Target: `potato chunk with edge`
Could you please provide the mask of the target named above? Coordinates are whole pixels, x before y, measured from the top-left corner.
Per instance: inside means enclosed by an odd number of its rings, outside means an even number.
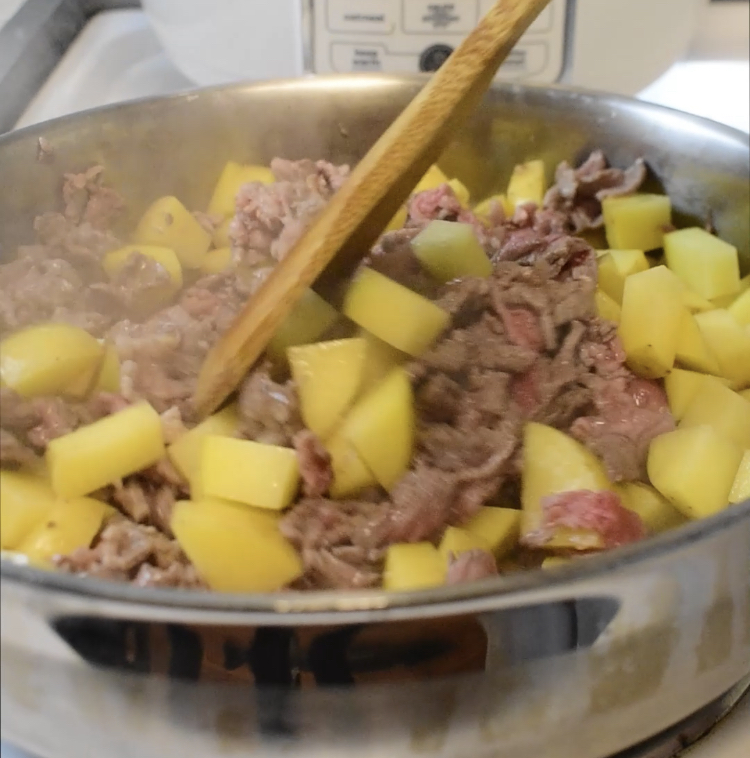
[[[682,525],[689,520],[662,495],[651,486],[638,482],[627,482],[617,487],[624,506],[638,514],[646,527],[654,535]]]
[[[3,550],[16,550],[28,534],[44,521],[56,502],[56,497],[48,482],[39,477],[23,472],[0,470],[0,542]]]
[[[742,449],[750,449],[750,402],[727,387],[720,381],[712,377],[707,377],[691,399],[680,422],[680,428],[705,425],[711,426],[720,435],[732,441]]]
[[[750,499],[750,450],[745,450],[743,457],[734,480],[730,493],[729,500],[731,504],[739,504]]]
[[[662,247],[665,231],[671,224],[671,201],[667,195],[637,194],[623,197],[608,197],[603,200],[602,204],[607,240],[611,248],[628,250],[635,249],[647,252]]]
[[[243,165],[233,161],[228,161],[220,175],[207,209],[208,214],[215,216],[228,217],[234,215],[236,197],[241,187],[246,184],[256,182],[267,185],[275,182],[275,177],[270,168],[258,165]]]
[[[642,250],[607,250],[597,259],[599,287],[617,303],[621,304],[624,290],[625,280],[631,275],[650,269],[649,263]]]
[[[46,458],[53,490],[59,497],[71,498],[89,494],[124,477],[155,464],[163,457],[165,452],[161,420],[159,415],[147,402],[141,402],[51,441],[47,447]]]
[[[444,584],[447,574],[447,564],[436,548],[429,542],[407,544],[401,543],[392,545],[387,549],[383,579],[384,589],[391,591],[410,591],[437,587]]]
[[[210,506],[184,501],[176,503],[172,513],[170,525],[176,539],[210,589],[221,592],[269,592],[281,589],[302,574],[301,559],[295,550],[275,528],[259,523],[254,513],[240,507],[214,502]]]
[[[521,511],[516,509],[483,506],[472,519],[463,525],[463,529],[480,537],[488,542],[491,550],[497,559],[502,559],[512,551],[517,545],[520,537]]]
[[[538,206],[542,205],[546,188],[545,167],[543,160],[529,160],[515,166],[508,185],[507,196],[509,202],[514,209],[525,203],[534,203]]]
[[[371,269],[365,268],[357,276],[346,293],[343,313],[357,324],[397,349],[414,356],[422,355],[447,327],[450,320],[449,314],[430,301]]]
[[[736,445],[722,437],[710,426],[698,426],[678,429],[658,437],[651,442],[647,464],[649,477],[654,487],[688,518],[697,519],[714,515],[728,507],[731,488],[742,457],[742,452]]]
[[[441,220],[435,220],[428,224],[411,242],[415,255],[432,276],[443,283],[467,276],[487,278],[492,272],[492,265],[483,247],[479,242],[471,225]]]
[[[269,343],[268,350],[276,358],[286,361],[288,348],[312,343],[316,341],[338,321],[339,313],[327,302],[312,290],[308,289],[295,304],[291,312],[278,329]]]
[[[697,372],[674,368],[665,378],[665,388],[669,403],[670,410],[677,421],[681,420],[687,408],[695,394],[700,392],[701,385],[709,376]],[[730,381],[720,378],[713,377],[728,386]]]
[[[715,375],[721,373],[718,361],[702,333],[694,317],[686,308],[678,335],[675,360],[679,364],[693,370]]]
[[[696,314],[695,318],[704,337],[717,358],[722,376],[730,380],[736,388],[741,388],[750,385],[750,331],[744,331],[733,316],[726,310],[718,309],[712,311]]]
[[[491,548],[488,541],[474,532],[466,529],[453,526],[449,526],[445,531],[439,546],[438,551],[448,565],[452,557],[460,555],[461,553],[479,549],[487,552],[491,552]]]

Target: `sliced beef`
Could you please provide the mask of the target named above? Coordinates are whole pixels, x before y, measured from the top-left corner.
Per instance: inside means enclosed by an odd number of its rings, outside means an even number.
[[[308,430],[304,430],[295,435],[293,442],[298,455],[300,472],[303,484],[303,491],[305,496],[313,498],[326,495],[333,481],[333,471],[331,465],[331,457],[317,436]]]
[[[85,223],[98,230],[107,231],[111,228],[124,207],[123,198],[111,188],[103,184],[104,166],[96,165],[79,174],[65,174],[62,192],[65,207],[64,215],[67,220],[77,225]]]
[[[609,167],[602,151],[596,151],[576,170],[565,161],[557,167],[555,185],[548,191],[544,201],[545,209],[552,210],[564,215],[567,221],[567,231],[578,233],[590,229],[601,227],[603,223],[601,201],[607,197],[633,194],[640,188],[647,176],[647,170],[643,159],[637,159],[634,164],[625,170]]]
[[[124,483],[113,486],[112,502],[119,507],[123,514],[136,523],[153,526],[166,535],[172,536],[170,524],[172,509],[180,494],[181,486],[162,480],[153,472],[150,476],[140,474],[130,477]]]
[[[452,555],[449,561],[446,585],[453,585],[472,582],[498,575],[498,569],[494,556],[488,551],[477,549],[460,553],[458,556]]]
[[[20,441],[14,433],[0,427],[0,465],[5,468],[14,468],[26,466],[32,466],[37,463],[39,459],[34,451],[28,446]]]

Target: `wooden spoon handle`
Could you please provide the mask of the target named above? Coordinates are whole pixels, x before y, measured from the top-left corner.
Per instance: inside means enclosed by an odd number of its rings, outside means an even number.
[[[210,414],[229,396],[264,350],[268,342],[303,292],[312,285],[336,255],[337,275],[351,271],[364,256],[424,173],[439,157],[458,124],[469,115],[491,83],[499,67],[523,34],[551,0],[499,0],[365,156],[308,231],[276,267],[259,291],[251,298],[230,328],[210,351],[199,375],[194,404],[201,417]]]

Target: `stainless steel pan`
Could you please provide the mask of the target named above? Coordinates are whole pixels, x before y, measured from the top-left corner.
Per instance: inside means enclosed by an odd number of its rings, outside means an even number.
[[[2,737],[47,758],[205,758],[209,756],[404,757],[603,758],[657,733],[727,692],[750,673],[750,502],[642,544],[551,571],[536,571],[453,588],[395,595],[377,592],[237,596],[142,590],[2,564]],[[128,197],[130,222],[155,196],[176,192],[190,207],[203,208],[219,169],[227,159],[266,161],[276,155],[355,162],[417,91],[422,79],[377,76],[327,78],[215,89],[79,114],[0,138],[0,241],[6,254],[29,237],[34,214],[57,205],[62,173],[103,162],[110,181]],[[643,154],[681,216],[714,223],[720,235],[738,246],[746,272],[750,267],[750,160],[746,135],[697,118],[619,98],[558,89],[494,88],[444,159],[445,167],[465,180],[477,197],[503,187],[515,162],[534,156],[551,166],[561,159],[578,160],[598,146],[619,166]],[[54,163],[37,163],[37,141],[42,135],[55,151]]]

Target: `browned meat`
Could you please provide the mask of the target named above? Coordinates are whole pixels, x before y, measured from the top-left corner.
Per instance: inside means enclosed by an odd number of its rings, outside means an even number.
[[[412,248],[411,242],[421,229],[416,226],[389,232],[383,235],[373,249],[364,264],[392,279],[406,286],[427,296],[434,296],[438,290],[438,286],[435,280],[423,269]]]
[[[559,164],[556,173],[556,183],[548,192],[544,201],[544,208],[556,211],[566,216],[568,231],[577,233],[586,230],[600,227],[603,223],[601,201],[608,196],[620,196],[635,193],[646,179],[647,171],[644,161],[640,158],[626,170],[608,167],[606,159],[601,151],[595,151],[579,168],[574,169],[566,162]]]
[[[153,526],[171,537],[170,521],[172,509],[179,495],[179,487],[172,483],[160,481],[158,476],[151,476],[137,475],[130,478],[123,483],[114,486],[114,491],[111,499],[129,519],[139,524],[144,524]]]
[[[477,549],[461,553],[457,556],[451,554],[446,581],[446,585],[454,585],[476,581],[498,575],[498,570],[494,556],[485,550]]]
[[[111,188],[102,184],[104,166],[96,165],[79,174],[65,174],[62,193],[65,206],[64,215],[66,219],[77,225],[84,223],[90,224],[92,228],[104,231],[109,230],[124,207],[124,202],[120,195]]]
[[[298,455],[301,478],[302,478],[304,496],[313,498],[324,496],[328,491],[333,481],[333,471],[331,467],[331,457],[317,436],[308,430],[303,430],[295,435],[293,443]]]
[[[70,572],[100,578],[134,582],[140,586],[160,586],[192,588],[203,588],[204,584],[176,542],[152,527],[140,525],[119,517],[106,526],[92,548],[81,548],[67,556],[61,556],[56,559],[57,567]]]
[[[0,464],[4,467],[14,468],[24,466],[31,466],[38,462],[38,458],[35,452],[19,440],[12,432],[0,427]]]

